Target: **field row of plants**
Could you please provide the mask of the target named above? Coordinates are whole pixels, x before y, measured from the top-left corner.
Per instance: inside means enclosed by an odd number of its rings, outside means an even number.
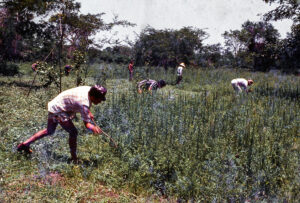
[[[1,103],[0,174],[2,178],[0,182],[0,198],[7,200],[20,198],[24,200],[41,198],[45,193],[49,197],[58,198],[64,201],[74,200],[92,201],[95,196],[96,186],[100,183],[120,191],[124,190],[136,195],[119,195],[114,201],[147,201],[134,196],[139,195],[149,197],[154,194],[168,201],[183,200],[217,202],[227,201],[242,202],[247,200],[292,201],[299,200],[300,179],[299,174],[299,112],[300,79],[293,76],[259,73],[236,70],[218,69],[185,69],[183,83],[175,87],[175,74],[173,69],[168,70],[144,67],[135,69],[134,82],[128,81],[127,68],[114,65],[101,64],[89,67],[89,72],[85,81],[88,86],[99,82],[108,88],[107,101],[100,105],[92,108],[98,125],[118,143],[119,147],[115,149],[110,147],[108,140],[100,136],[93,136],[86,130],[79,119],[74,121],[79,131],[78,154],[82,162],[77,165],[68,162],[69,154],[67,134],[59,127],[55,135],[42,139],[33,145],[34,154],[28,157],[17,154],[15,150],[16,145],[46,125],[46,103],[58,93],[57,87],[51,86],[46,90],[37,86],[27,98],[28,87],[19,84],[28,84],[32,76],[24,75],[19,78],[0,78]],[[167,80],[168,86],[151,94],[137,94],[136,83],[146,78]],[[253,78],[254,82],[253,93],[236,95],[230,84],[230,80],[237,77]],[[75,86],[75,77],[71,76],[63,78],[63,89]],[[60,183],[49,183],[49,176],[54,174],[59,177]],[[41,190],[36,184],[37,179],[46,181]],[[10,183],[18,180],[26,181],[20,185]],[[58,192],[57,185],[64,190]],[[36,177],[34,182],[27,181]],[[85,185],[81,187],[78,182]]]

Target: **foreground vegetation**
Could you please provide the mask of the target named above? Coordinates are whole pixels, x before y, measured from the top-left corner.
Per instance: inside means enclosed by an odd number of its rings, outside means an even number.
[[[48,101],[58,94],[58,88],[54,86],[44,89],[39,86],[39,79],[34,85],[30,95],[26,98],[33,76],[28,65],[23,64],[20,77],[0,77],[0,133],[0,200],[5,202],[16,201],[53,201],[144,202],[193,200],[197,201],[220,202],[224,201],[243,202],[247,200],[289,201],[294,202],[300,199],[299,192],[300,187],[299,174],[299,109],[300,81],[299,77],[221,69],[185,69],[184,82],[179,86],[170,85],[176,80],[173,70],[137,68],[134,82],[128,82],[126,67],[102,64],[90,66],[85,83],[91,85],[98,83],[105,84],[109,91],[106,102],[92,108],[98,125],[118,142],[119,148],[113,150],[105,138],[91,134],[84,128],[80,119],[74,121],[79,131],[78,148],[79,164],[69,163],[69,150],[67,142],[67,134],[59,127],[54,135],[43,139],[32,145],[34,152],[30,157],[16,153],[16,145],[46,125],[46,106]],[[151,94],[136,94],[136,82],[143,78],[166,79],[169,85]],[[237,77],[251,78],[255,81],[252,94],[235,95],[230,84],[230,80]],[[75,76],[63,77],[63,90],[74,87],[75,83]]]

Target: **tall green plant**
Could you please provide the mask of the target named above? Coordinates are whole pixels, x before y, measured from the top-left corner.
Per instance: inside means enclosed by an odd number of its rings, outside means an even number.
[[[84,68],[82,66],[85,62],[85,56],[84,52],[82,52],[78,50],[76,50],[76,52],[75,50],[73,54],[74,62],[74,67],[76,78],[76,86],[78,86],[84,84],[84,80],[83,75],[85,72]]]

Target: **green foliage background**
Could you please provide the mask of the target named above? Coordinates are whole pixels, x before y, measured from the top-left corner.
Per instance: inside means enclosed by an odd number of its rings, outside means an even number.
[[[89,67],[89,71],[85,80],[86,86],[98,83],[105,84],[108,90],[107,101],[92,108],[97,124],[120,144],[118,149],[110,148],[108,141],[104,137],[91,135],[84,127],[80,119],[73,121],[79,130],[78,153],[82,163],[76,165],[68,162],[69,154],[67,134],[59,127],[54,135],[40,140],[32,145],[34,152],[31,156],[25,156],[16,152],[16,145],[46,126],[47,113],[46,108],[47,103],[58,94],[58,89],[53,85],[46,89],[42,88],[36,83],[32,92],[26,99],[29,85],[33,76],[30,72],[30,66],[23,63],[20,67],[21,74],[17,77],[0,77],[0,85],[0,178],[0,199],[4,201],[61,201],[92,201],[135,202],[156,201],[155,196],[164,197],[166,201],[187,200],[194,201],[221,202],[225,201],[242,202],[247,200],[258,201],[289,201],[294,202],[300,199],[298,192],[300,188],[299,171],[299,107],[300,81],[299,77],[266,73],[255,73],[231,69],[184,69],[183,83],[177,86],[170,85],[175,82],[175,72],[158,68],[140,67],[136,68],[133,82],[128,82],[127,67],[110,64],[95,64]],[[137,94],[136,85],[138,81],[145,78],[164,79],[169,83],[166,87],[151,94]],[[252,94],[235,95],[230,84],[230,80],[237,77],[251,78],[255,81]],[[63,77],[63,90],[74,87],[76,76],[73,72],[69,77]],[[112,189],[116,195],[102,194],[99,188],[103,185]]]

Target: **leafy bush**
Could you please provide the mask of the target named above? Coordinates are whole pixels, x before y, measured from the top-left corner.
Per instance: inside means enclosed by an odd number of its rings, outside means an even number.
[[[0,65],[0,74],[7,76],[13,76],[18,74],[19,73],[19,69],[18,65],[14,64],[10,64],[2,63]]]

